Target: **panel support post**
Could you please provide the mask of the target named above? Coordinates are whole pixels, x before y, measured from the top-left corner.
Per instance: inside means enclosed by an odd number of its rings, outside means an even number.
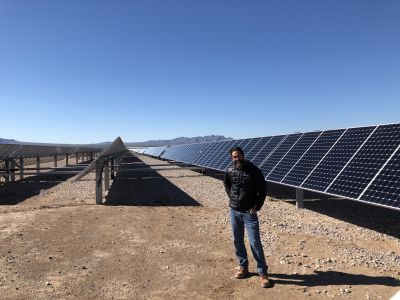
[[[104,184],[106,192],[108,190],[109,190],[110,185],[109,180],[110,179],[109,176],[109,161],[106,161],[104,165]]]
[[[82,162],[86,161],[85,160],[85,157],[83,151],[81,154]]]
[[[36,158],[36,173],[37,175],[40,174],[40,158],[38,155]]]
[[[102,184],[103,186],[102,179],[102,175],[103,169],[101,165],[102,164],[97,164],[96,167],[96,178],[95,182],[96,186],[96,205],[101,205],[102,203]]]
[[[299,188],[296,188],[296,207],[300,209],[303,208],[304,208],[304,190]]]
[[[92,162],[93,158],[93,152],[90,152],[90,159]]]
[[[11,168],[10,173],[11,173],[10,177],[12,183],[13,182],[15,181],[15,160],[13,159],[11,159],[10,163]]]
[[[69,164],[69,160],[68,162],[69,156],[70,155],[66,154],[66,166],[70,165]]]
[[[114,159],[115,158],[111,159],[111,174],[110,178],[113,179],[114,179]]]
[[[5,173],[6,173],[5,177],[5,181],[7,184],[10,180],[9,171],[10,173],[10,162],[7,158],[7,160],[5,160]]]
[[[78,153],[74,154],[76,155],[76,164],[78,164],[79,160],[79,154]]]
[[[23,179],[24,175],[24,161],[23,157],[20,157],[19,160],[19,169],[20,173],[19,171],[20,180]]]
[[[54,167],[57,168],[57,155],[54,155]]]

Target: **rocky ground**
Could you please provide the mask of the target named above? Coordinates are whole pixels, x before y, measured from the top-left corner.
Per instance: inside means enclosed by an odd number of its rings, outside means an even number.
[[[173,166],[165,162],[140,155],[139,159],[129,158],[125,160],[126,166],[138,168],[136,172],[121,172],[116,175],[109,191],[104,192],[105,205],[95,205],[94,173],[76,182],[69,180],[67,175],[45,175],[0,185],[0,299],[187,299],[389,299],[400,290],[400,212],[344,200],[326,199],[320,200],[318,195],[306,194],[305,210],[295,209],[294,190],[269,184],[267,201],[259,214],[262,238],[273,285],[270,289],[260,289],[256,273],[243,280],[234,279],[235,258],[233,253],[228,214],[227,200],[223,187],[221,174],[208,170],[204,176],[197,171]],[[151,170],[141,170],[141,162],[152,166]],[[250,268],[255,271],[252,258]]]

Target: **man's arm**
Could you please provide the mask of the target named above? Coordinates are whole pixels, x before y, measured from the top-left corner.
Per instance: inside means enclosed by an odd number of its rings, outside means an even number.
[[[255,208],[257,211],[260,210],[263,205],[267,194],[266,183],[264,177],[264,176],[259,168],[256,168],[255,174],[256,176],[256,182],[258,191],[257,196],[256,206]]]
[[[229,172],[225,172],[224,179],[224,185],[226,192],[228,195],[229,197],[230,193],[231,187],[231,182],[230,177],[228,173]]]

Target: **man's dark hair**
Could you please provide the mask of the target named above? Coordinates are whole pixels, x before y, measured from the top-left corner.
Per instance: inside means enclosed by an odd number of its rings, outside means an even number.
[[[244,158],[244,153],[241,147],[235,146],[237,147],[234,147],[229,150],[231,155],[232,155],[232,153],[236,151],[240,153],[241,153],[241,154]]]

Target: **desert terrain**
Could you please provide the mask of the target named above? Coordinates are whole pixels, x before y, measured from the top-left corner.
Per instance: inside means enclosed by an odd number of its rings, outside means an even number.
[[[45,175],[28,177],[18,181],[0,185],[0,299],[288,299],[389,299],[400,290],[400,212],[346,200],[323,198],[306,192],[305,209],[297,209],[294,200],[294,190],[268,183],[268,197],[259,215],[262,239],[273,286],[267,289],[259,287],[258,278],[250,251],[250,277],[239,280],[233,277],[236,265],[230,231],[228,199],[223,188],[222,174],[209,170],[205,174],[186,168],[173,166],[167,162],[144,156],[126,156],[121,166],[138,167],[137,172],[117,172],[109,191],[104,191],[104,205],[95,205],[94,173],[74,182],[66,175]],[[143,163],[151,167],[144,171]]]

